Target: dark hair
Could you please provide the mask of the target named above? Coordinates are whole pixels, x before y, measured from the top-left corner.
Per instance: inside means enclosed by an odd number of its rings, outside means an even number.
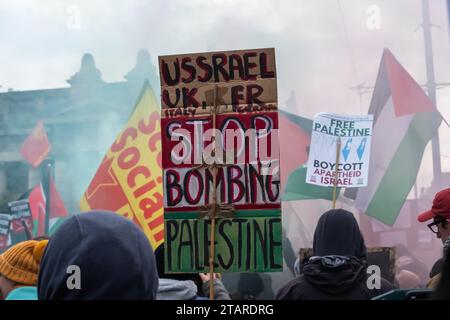
[[[238,291],[243,295],[245,300],[253,300],[264,291],[264,283],[260,274],[254,273],[241,273],[239,277],[238,284]]]
[[[445,259],[441,258],[434,263],[429,274],[429,277],[432,278],[438,274],[442,272],[444,261],[444,260]]]
[[[441,277],[435,292],[433,296],[434,299],[443,300],[450,300],[450,256],[449,252],[447,252],[444,258],[444,262],[441,273]]]
[[[442,228],[446,229],[449,223],[448,219],[445,217],[440,215],[436,215],[433,220],[433,223],[441,225]]]
[[[155,257],[157,268],[159,278],[163,278],[177,280],[191,280],[196,284],[197,288],[197,294],[200,296],[205,296],[203,290],[202,286],[203,282],[199,274],[195,273],[165,273],[164,254],[164,244],[161,244],[155,251]]]

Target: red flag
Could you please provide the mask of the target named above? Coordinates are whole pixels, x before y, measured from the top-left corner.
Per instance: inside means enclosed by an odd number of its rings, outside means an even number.
[[[43,121],[39,120],[36,126],[24,142],[20,150],[20,152],[25,160],[27,160],[33,167],[38,167],[45,158],[49,153],[51,148],[44,126]]]

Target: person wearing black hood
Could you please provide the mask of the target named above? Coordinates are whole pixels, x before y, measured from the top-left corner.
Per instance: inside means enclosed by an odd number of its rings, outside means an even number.
[[[380,278],[381,288],[370,289],[367,283],[368,276],[367,271],[367,255],[363,237],[353,214],[343,209],[334,209],[326,212],[320,218],[314,234],[313,255],[302,267],[302,274],[280,289],[275,299],[282,300],[325,300],[340,299],[363,300],[370,299],[393,289],[392,285],[384,279]]]
[[[153,250],[147,238],[140,228],[131,221],[112,212],[98,211],[74,215],[67,219],[57,230],[49,241],[42,259],[38,279],[38,300],[155,300],[159,282]]]

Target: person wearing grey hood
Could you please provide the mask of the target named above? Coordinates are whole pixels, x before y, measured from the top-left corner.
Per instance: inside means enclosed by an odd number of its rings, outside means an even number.
[[[359,300],[370,299],[393,289],[392,285],[384,279],[380,279],[380,288],[370,288],[367,284],[368,277],[367,270],[367,255],[363,237],[356,221],[351,212],[341,209],[333,209],[324,213],[320,218],[314,234],[313,249],[313,256],[306,263],[302,261],[301,274],[280,289],[276,298],[280,300],[309,300],[354,299]]]
[[[114,213],[97,211],[78,214],[70,217],[58,228],[51,238],[45,250],[41,263],[38,278],[38,300],[156,300],[158,285],[158,277],[155,260],[154,253],[148,239],[140,228],[131,221]]]
[[[165,273],[164,262],[164,243],[155,250],[156,261],[159,278],[159,286],[157,296],[157,300],[206,300],[209,292],[209,275],[203,274],[177,273]],[[220,279],[216,278],[214,280],[214,296],[215,300],[230,300],[230,296]]]

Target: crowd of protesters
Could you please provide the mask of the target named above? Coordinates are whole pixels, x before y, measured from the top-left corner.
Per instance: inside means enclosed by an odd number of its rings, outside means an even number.
[[[0,296],[6,300],[41,300],[92,299],[205,300],[209,298],[210,274],[179,274],[166,273],[164,269],[164,245],[154,251],[142,230],[132,222],[114,213],[98,211],[87,214],[73,215],[64,222],[51,237],[25,241],[15,244],[0,255]],[[296,277],[277,291],[276,300],[373,299],[396,289],[421,289],[421,278],[426,271],[425,266],[414,259],[405,247],[395,262],[397,271],[393,284],[380,277],[378,286],[371,286],[368,272],[367,251],[362,233],[352,213],[342,209],[334,209],[326,212],[320,217],[314,234],[313,247],[313,256],[304,261],[297,260],[294,267]],[[418,216],[419,222],[433,221],[427,225],[444,244],[443,255],[434,265],[429,275],[427,299],[450,299],[450,189],[445,189],[436,194],[432,208]],[[245,297],[238,294],[230,295],[217,273],[213,275],[214,299],[221,300]]]

